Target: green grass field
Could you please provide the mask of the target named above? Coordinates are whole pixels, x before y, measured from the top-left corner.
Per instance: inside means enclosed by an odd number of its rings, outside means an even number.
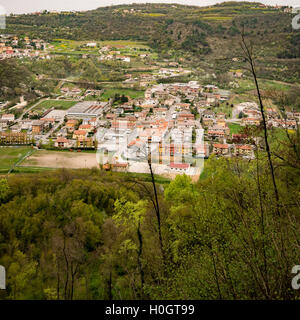
[[[56,39],[50,44],[54,47],[50,50],[54,53],[69,54],[98,54],[99,48],[105,46],[109,46],[121,49],[126,47],[144,49],[150,49],[145,43],[136,41],[125,40],[99,41],[79,41],[63,39]],[[90,42],[97,43],[97,47],[87,47],[86,44]]]
[[[238,124],[232,123],[228,123],[228,126],[230,130],[231,135],[232,134],[236,134],[240,132],[241,128],[242,127]]]
[[[30,151],[32,149],[29,147],[0,147],[0,173],[4,173],[8,172],[10,168]]]
[[[118,94],[128,96],[133,99],[141,98],[144,97],[144,91],[138,91],[138,90],[119,88],[121,89],[115,88],[117,89],[112,89],[108,88],[110,89],[105,89],[104,93],[102,94],[101,99],[102,100],[106,101],[115,96],[115,94]]]
[[[43,101],[34,108],[34,111],[45,111],[53,107],[58,110],[67,110],[79,102],[77,101],[73,101],[55,100],[47,100]]]
[[[261,90],[281,90],[285,91],[289,89],[291,86],[290,84],[281,82],[279,81],[272,80],[258,79],[259,85]],[[255,90],[256,88],[254,83],[252,79],[240,79],[242,80],[238,80],[239,88],[234,89],[233,91],[239,94],[246,93],[244,92]]]

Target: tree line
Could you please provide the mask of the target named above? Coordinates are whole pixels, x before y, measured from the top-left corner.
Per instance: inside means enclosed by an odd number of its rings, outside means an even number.
[[[285,139],[273,141],[272,161],[274,168],[278,199],[274,195],[273,182],[269,170],[269,164],[262,139],[256,144],[256,160],[227,159],[211,157],[206,163],[204,173],[196,184],[187,176],[178,175],[171,183],[163,184],[156,183],[155,192],[152,183],[130,175],[91,170],[62,170],[37,174],[21,174],[2,179],[0,185],[0,264],[5,266],[7,271],[7,289],[1,296],[6,299],[299,299],[299,293],[291,288],[292,266],[299,264],[299,208],[300,204],[299,181],[300,160],[299,130],[292,134],[287,131]]]

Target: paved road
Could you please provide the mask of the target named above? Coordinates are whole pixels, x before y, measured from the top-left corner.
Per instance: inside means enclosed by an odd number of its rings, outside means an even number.
[[[47,143],[47,141],[49,137],[59,126],[63,124],[64,121],[63,120],[61,121],[52,128],[47,134],[43,135],[41,139],[42,143]]]
[[[70,99],[54,99],[48,98],[44,98],[40,100],[39,101],[24,112],[23,113],[17,120],[22,120],[25,114],[32,110],[33,109],[38,105],[44,101],[76,101],[78,100]],[[78,102],[80,102],[79,100]]]
[[[39,100],[39,101],[24,112],[22,114],[18,120],[22,120],[25,114],[32,110],[33,109],[39,104],[43,101],[48,100],[46,98]]]

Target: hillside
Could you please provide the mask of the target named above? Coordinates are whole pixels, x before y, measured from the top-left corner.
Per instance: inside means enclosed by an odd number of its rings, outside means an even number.
[[[8,17],[7,35],[1,35],[0,49],[0,265],[5,268],[6,288],[0,291],[0,300],[125,300],[124,307],[131,300],[299,300],[299,275],[292,271],[299,267],[300,229],[300,130],[300,33],[291,30],[291,16],[282,9],[267,7],[258,3],[228,2],[210,7],[152,4],[107,7],[85,12],[43,13]],[[186,312],[177,311],[164,313],[181,319]],[[114,313],[120,318],[130,319],[129,314]],[[3,282],[0,269],[0,289]],[[112,314],[104,313],[111,320]]]
[[[195,66],[198,66],[206,71],[223,72],[233,67],[241,67],[240,63],[232,64],[232,58],[240,55],[239,32],[243,27],[249,40],[253,40],[260,61],[261,58],[265,69],[261,71],[261,76],[278,80],[295,81],[300,77],[299,70],[296,68],[300,53],[300,32],[291,29],[291,15],[280,10],[272,8],[267,8],[258,3],[236,2],[228,2],[209,7],[200,7],[165,4],[155,4],[125,5],[106,7],[84,12],[56,14],[45,12],[39,15],[30,15],[12,16],[8,18],[8,32],[42,38],[50,41],[54,39],[95,40],[138,40],[146,42],[161,53],[165,57],[175,57]]]

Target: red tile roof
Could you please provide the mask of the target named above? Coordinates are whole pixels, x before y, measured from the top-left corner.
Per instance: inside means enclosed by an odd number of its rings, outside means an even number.
[[[226,144],[214,144],[213,147],[216,148],[223,149],[227,149],[230,147]]]
[[[179,169],[188,169],[190,166],[190,164],[184,163],[176,163],[178,164],[174,163],[171,163],[170,166],[170,168]]]
[[[240,145],[235,147],[238,149],[245,150],[252,150],[252,147],[248,145]]]

